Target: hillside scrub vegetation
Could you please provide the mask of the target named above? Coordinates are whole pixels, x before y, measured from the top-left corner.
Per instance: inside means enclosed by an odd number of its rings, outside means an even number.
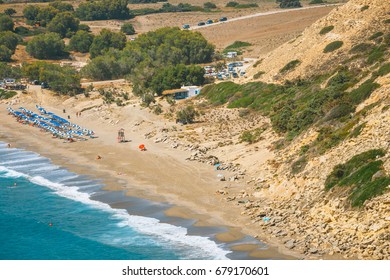
[[[22,40],[20,36],[10,31],[2,31],[4,32],[0,32],[0,61],[10,61],[12,56],[15,52],[17,46]]]
[[[353,187],[348,190],[349,194],[349,200],[352,207],[362,206],[365,201],[383,193],[386,188],[390,185],[390,177],[383,174],[382,169],[383,161],[377,159],[385,155],[385,150],[370,150],[354,156],[349,160],[343,164],[336,165],[333,170],[328,176],[325,182],[325,189],[329,190],[336,187]]]
[[[299,0],[276,0],[277,3],[279,3],[279,7],[282,8],[297,8],[302,7],[302,6]]]
[[[110,49],[114,49],[121,50],[125,47],[126,43],[126,35],[121,32],[113,32],[107,29],[102,29],[100,33],[96,36],[94,37],[91,45],[89,50],[91,59],[92,58],[94,58],[98,56],[103,55]]]

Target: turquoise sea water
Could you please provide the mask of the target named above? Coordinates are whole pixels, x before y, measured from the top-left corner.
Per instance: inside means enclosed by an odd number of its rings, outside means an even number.
[[[113,200],[113,193],[101,191],[102,184],[98,181],[70,172],[63,168],[53,165],[50,160],[34,153],[20,149],[8,148],[5,143],[0,142],[0,260],[57,260],[74,260],[85,259],[89,260],[152,259],[225,259],[229,251],[213,241],[210,237],[190,235],[185,227],[161,222],[155,218],[143,216],[139,213],[148,212],[148,209],[140,209],[137,214],[131,214],[125,209],[113,208],[103,200]]]

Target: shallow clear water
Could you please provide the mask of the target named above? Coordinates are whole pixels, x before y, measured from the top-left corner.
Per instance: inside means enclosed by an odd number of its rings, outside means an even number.
[[[189,235],[185,227],[160,222],[158,219],[139,215],[130,215],[126,209],[114,209],[108,204],[95,199],[105,193],[100,182],[68,171],[63,168],[53,165],[50,160],[32,152],[7,147],[5,143],[0,142],[0,259],[86,259],[90,260],[97,259],[225,259],[228,251],[208,237]]]

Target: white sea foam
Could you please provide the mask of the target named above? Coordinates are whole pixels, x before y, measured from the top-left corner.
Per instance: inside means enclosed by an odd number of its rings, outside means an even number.
[[[58,195],[90,206],[97,209],[111,213],[113,218],[120,220],[117,224],[118,227],[129,227],[139,232],[150,236],[157,240],[160,244],[165,245],[170,248],[177,248],[181,246],[187,249],[188,253],[186,257],[191,258],[202,258],[227,259],[225,255],[230,252],[220,247],[213,241],[206,237],[187,235],[187,229],[183,227],[171,225],[166,223],[161,223],[158,219],[140,216],[131,215],[124,209],[114,209],[105,203],[91,199],[91,194],[80,192],[79,187],[73,186],[68,186],[64,184],[54,182],[41,176],[31,176],[27,174],[13,170],[4,166],[0,166],[0,176],[5,177],[10,177],[14,178],[23,177],[27,179],[31,182],[48,188],[52,190]],[[69,179],[69,176],[73,177],[72,173],[68,173],[63,177]],[[49,166],[58,167],[51,164],[47,164],[50,171]],[[121,240],[126,241],[125,237]],[[61,176],[60,181],[63,181]],[[120,237],[117,242],[120,242]]]

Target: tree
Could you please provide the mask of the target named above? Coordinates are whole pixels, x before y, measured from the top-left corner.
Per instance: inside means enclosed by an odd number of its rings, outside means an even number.
[[[47,29],[51,32],[59,33],[62,38],[67,37],[71,37],[78,29],[80,21],[74,17],[72,13],[68,12],[61,12],[63,13],[58,13],[50,22],[47,27]]]
[[[64,56],[64,50],[65,46],[63,41],[60,36],[56,33],[45,33],[47,34],[42,34],[35,37],[27,44],[26,51],[32,56],[39,59],[55,59]]]
[[[121,28],[121,32],[122,32],[128,35],[132,35],[136,33],[135,32],[133,25],[130,23],[124,23]]]
[[[27,5],[23,10],[23,15],[27,20],[31,21],[35,21],[39,12],[39,7],[31,5]]]
[[[113,48],[121,50],[125,47],[126,42],[126,38],[125,34],[121,33],[116,33],[111,31],[107,29],[103,29],[100,33],[99,35],[95,36],[95,37],[90,47],[90,52],[91,58],[93,58],[103,54],[109,50],[111,48]]]
[[[10,16],[4,14],[0,14],[0,32],[3,31],[13,31],[14,25],[14,23]]]
[[[88,32],[81,30],[80,30],[72,37],[71,38],[69,44],[70,49],[76,51],[80,52],[85,53],[89,52],[89,49],[93,41],[94,37],[94,35]]]
[[[45,27],[57,14],[59,11],[56,9],[50,6],[45,6],[47,7],[39,8],[38,13],[36,17],[36,20],[40,22],[40,25]]]
[[[12,56],[13,52],[5,46],[4,45],[0,45],[0,61],[10,61]]]
[[[4,10],[4,14],[9,15],[7,16],[11,16],[15,14],[16,14],[16,10],[12,8],[8,8]]]
[[[12,51],[12,54],[14,54],[16,47],[21,41],[21,37],[14,33],[10,31],[2,31],[4,32],[0,32],[0,45],[7,47],[8,49]]]

